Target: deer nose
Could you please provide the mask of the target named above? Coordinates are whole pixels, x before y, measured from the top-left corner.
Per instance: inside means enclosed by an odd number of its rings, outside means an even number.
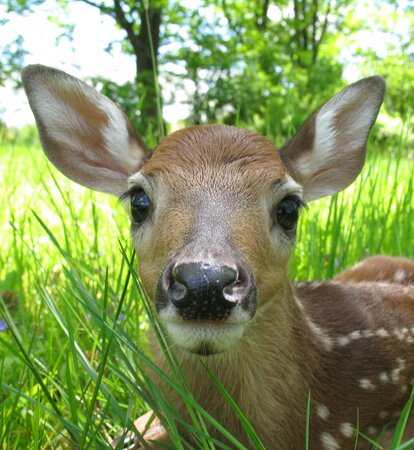
[[[236,265],[232,267],[211,262],[198,261],[173,264],[164,271],[161,282],[165,297],[173,304],[181,317],[188,320],[223,320],[227,318],[234,307],[246,297],[251,290],[251,281],[246,272],[241,266]]]

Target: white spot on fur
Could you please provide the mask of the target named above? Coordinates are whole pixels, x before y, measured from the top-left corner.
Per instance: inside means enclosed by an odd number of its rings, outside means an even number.
[[[328,407],[322,404],[317,404],[316,409],[317,416],[324,420],[327,420],[330,414]]]
[[[404,367],[406,362],[407,361],[403,358],[399,357],[396,358],[396,363],[397,363],[400,369]]]
[[[372,381],[367,378],[364,378],[359,380],[359,386],[363,389],[372,391],[376,389],[376,387],[372,382]]]
[[[337,344],[340,346],[344,346],[348,345],[351,341],[349,337],[347,336],[339,336],[337,339]]]
[[[314,336],[320,341],[323,347],[327,350],[331,350],[333,346],[333,340],[319,325],[312,321],[312,319],[306,314],[305,307],[297,297],[295,297],[295,301],[298,306],[301,310],[303,314],[303,318],[304,318]]]
[[[396,329],[392,331],[389,331],[383,328],[380,328],[376,330],[357,330],[353,331],[346,335],[337,335],[334,339],[335,345],[342,347],[346,346],[350,344],[354,341],[364,338],[366,339],[375,337],[386,338],[394,337],[401,341],[410,344],[414,344],[414,336],[411,336],[410,333],[414,334],[414,327],[410,328],[405,327],[400,329]]]
[[[386,383],[390,382],[390,377],[388,373],[386,372],[381,372],[379,375],[379,379],[381,382]]]
[[[355,331],[354,331],[349,334],[349,338],[352,340],[356,340],[361,338],[362,336],[361,331],[357,330]]]
[[[388,331],[383,328],[379,328],[381,329],[376,330],[375,334],[379,337],[389,337],[389,335]]]
[[[316,324],[309,319],[311,318],[306,317],[306,318],[308,325],[313,333],[319,340],[322,344],[325,349],[327,350],[331,350],[333,346],[333,341],[331,337],[327,335],[325,331],[320,327]]]
[[[401,341],[403,341],[405,338],[405,336],[408,332],[408,328],[402,328],[404,329],[400,329],[394,330],[393,334]]]
[[[399,382],[400,376],[400,368],[398,368],[391,371],[391,379],[394,384],[397,384]]]
[[[395,282],[401,282],[405,279],[407,274],[406,273],[403,269],[399,269],[394,273],[394,277],[393,278]]]
[[[338,450],[341,448],[340,447],[337,441],[330,433],[324,432],[323,432],[320,437],[322,445],[325,450]]]
[[[354,434],[354,430],[351,424],[349,423],[342,423],[339,428],[342,435],[346,438],[352,438]]]
[[[358,340],[362,338],[371,337],[373,336],[372,332],[368,331],[369,332],[365,331],[356,330],[351,332],[347,335],[337,336],[336,339],[336,344],[339,346],[344,346],[348,345],[353,341]]]
[[[371,330],[363,330],[362,332],[362,336],[365,338],[371,338],[375,336],[375,333]]]

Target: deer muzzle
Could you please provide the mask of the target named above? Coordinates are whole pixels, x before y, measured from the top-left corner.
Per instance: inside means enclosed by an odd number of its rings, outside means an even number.
[[[253,276],[247,264],[232,250],[224,252],[200,251],[195,255],[190,255],[184,250],[168,262],[159,280],[156,296],[156,309],[170,336],[179,345],[192,352],[205,355],[225,350],[240,338],[248,321],[253,317],[256,311],[256,289]]]

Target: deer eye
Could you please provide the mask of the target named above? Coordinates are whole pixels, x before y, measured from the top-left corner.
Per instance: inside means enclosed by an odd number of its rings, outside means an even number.
[[[138,225],[142,223],[147,217],[149,213],[151,205],[151,202],[148,196],[143,189],[138,189],[131,192],[130,196],[131,208],[131,214],[133,223]]]
[[[292,232],[296,229],[300,207],[303,205],[301,199],[295,196],[287,196],[277,205],[276,210],[276,219],[279,224],[284,230],[288,232]]]

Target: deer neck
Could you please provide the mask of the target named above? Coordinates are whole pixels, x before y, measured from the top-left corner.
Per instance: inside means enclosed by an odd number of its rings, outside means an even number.
[[[306,404],[310,384],[313,379],[313,363],[318,357],[317,343],[303,313],[294,298],[292,285],[287,284],[283,290],[259,310],[238,345],[228,351],[213,356],[201,357],[178,350],[176,355],[194,395],[195,399],[233,434],[243,439],[244,435],[237,417],[208,374],[206,367],[211,371],[230,394],[253,426],[259,436],[269,436],[269,430],[274,429],[271,444],[273,445],[280,439],[281,444],[302,439],[297,429],[292,429],[292,423],[305,423]],[[166,370],[165,361],[162,355],[158,354],[158,362]],[[298,415],[297,420],[292,420],[292,415]],[[277,421],[274,420],[277,410]]]

